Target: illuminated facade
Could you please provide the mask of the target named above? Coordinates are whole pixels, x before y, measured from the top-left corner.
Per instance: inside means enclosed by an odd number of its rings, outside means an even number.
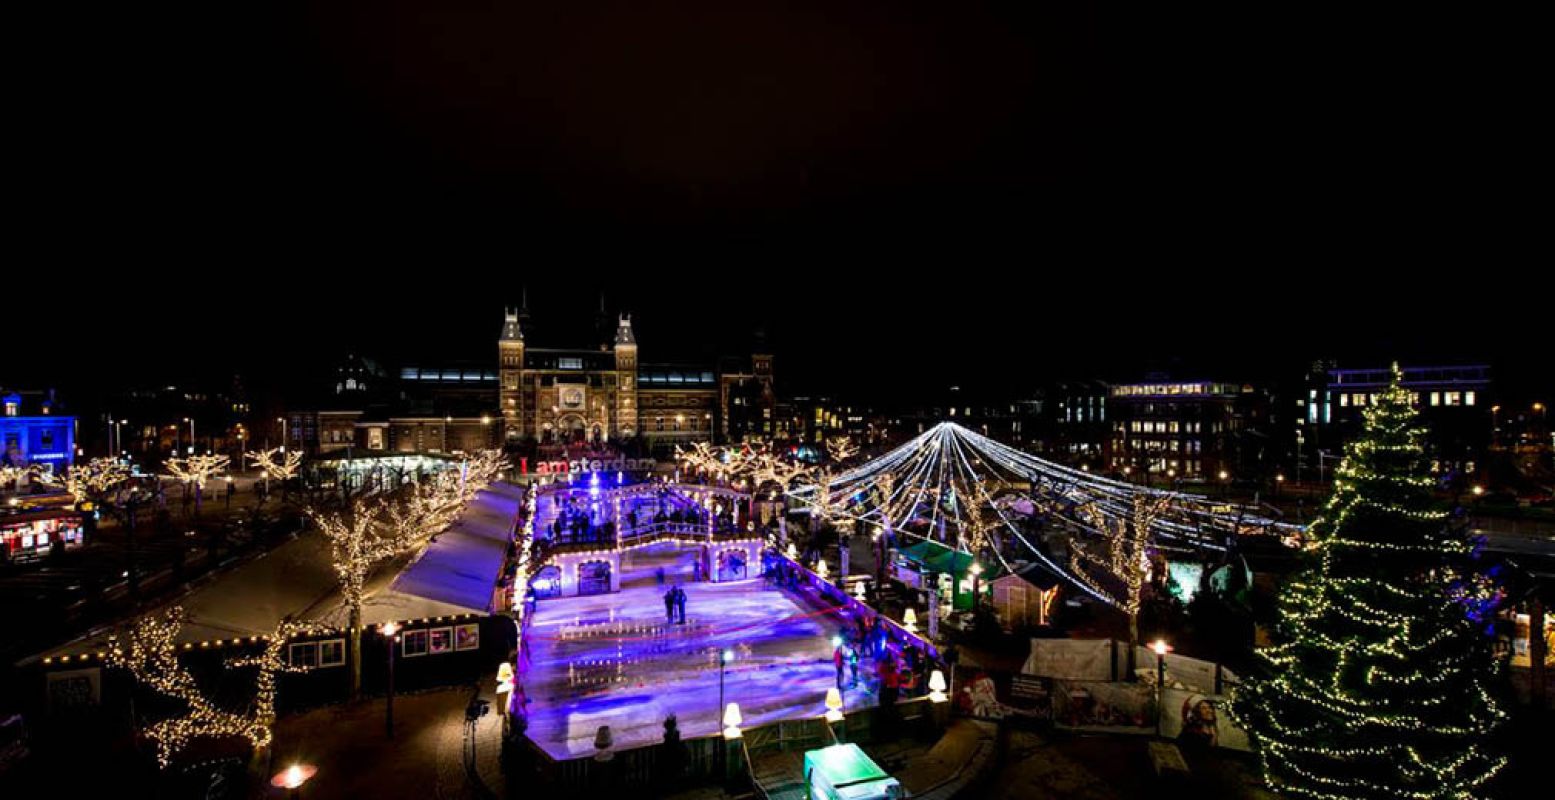
[[[0,460],[8,465],[20,467],[35,464],[55,470],[67,467],[73,462],[75,451],[75,417],[58,414],[53,392],[27,392],[0,390]]]
[[[1474,472],[1491,442],[1494,417],[1490,367],[1482,365],[1402,367],[1402,385],[1410,394],[1411,402],[1428,424],[1430,449],[1438,472],[1458,471]],[[1303,462],[1325,474],[1342,451],[1344,443],[1360,430],[1366,409],[1374,405],[1391,380],[1391,368],[1340,369],[1326,364],[1308,374],[1306,397],[1299,401],[1298,440]]]
[[[620,316],[611,346],[595,350],[537,348],[526,343],[519,313],[508,312],[498,342],[498,402],[506,441],[532,441],[541,444],[585,443],[598,444],[639,437],[655,449],[700,440],[728,441],[773,433],[773,356],[757,351],[746,362],[711,365],[654,364],[641,362],[630,317]]]
[[[1209,381],[1154,381],[1111,386],[1105,412],[1111,424],[1107,458],[1112,473],[1191,481],[1213,481],[1245,476],[1247,466],[1262,454],[1243,452],[1242,438],[1259,430],[1267,414],[1267,396],[1246,385]]]

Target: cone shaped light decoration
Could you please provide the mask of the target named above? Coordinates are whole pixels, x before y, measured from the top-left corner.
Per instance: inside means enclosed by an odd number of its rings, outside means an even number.
[[[734,739],[741,738],[742,734],[739,726],[744,722],[737,702],[729,702],[725,709],[722,720],[724,726],[723,735],[725,739]]]
[[[946,693],[947,685],[943,672],[937,669],[932,672],[929,681],[928,686],[930,690],[929,699],[934,703],[942,703],[948,700]]]
[[[917,628],[917,617],[914,608],[907,608],[904,614],[903,623],[903,627],[910,632],[916,632]]]
[[[828,722],[836,722],[840,721],[844,718],[843,711],[844,705],[840,690],[836,687],[829,687],[825,697],[825,704],[827,711],[824,716]]]

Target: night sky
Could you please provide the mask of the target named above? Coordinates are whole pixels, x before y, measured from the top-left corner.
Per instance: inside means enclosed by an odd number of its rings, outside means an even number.
[[[1548,185],[1547,159],[1534,160],[1533,60],[1515,20],[1224,10],[1130,17],[1097,3],[867,2],[237,2],[26,10],[11,32],[24,67],[10,132],[11,246],[3,308],[15,336],[0,369],[5,384],[78,386],[215,378],[233,371],[276,383],[360,349],[392,360],[489,359],[502,312],[529,285],[539,344],[576,345],[592,326],[602,286],[610,309],[634,312],[647,360],[742,350],[754,327],[769,332],[785,388],[893,396],[905,384],[1033,385],[1048,377],[1134,378],[1151,369],[1235,379],[1286,377],[1316,356],[1364,366],[1388,359],[1494,362],[1509,393],[1550,393],[1548,328],[1532,267],[1549,261],[1529,187]]]

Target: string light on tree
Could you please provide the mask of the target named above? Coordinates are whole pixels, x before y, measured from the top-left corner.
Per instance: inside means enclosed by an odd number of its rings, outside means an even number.
[[[1283,587],[1278,644],[1260,651],[1267,672],[1244,681],[1232,710],[1257,745],[1266,781],[1278,792],[1308,798],[1456,800],[1484,796],[1487,782],[1506,762],[1491,750],[1493,731],[1506,716],[1489,692],[1496,667],[1481,625],[1500,593],[1475,571],[1469,535],[1434,504],[1424,429],[1395,364],[1392,383],[1365,412],[1365,427],[1359,439],[1348,446],[1332,493],[1307,542],[1310,566]]]

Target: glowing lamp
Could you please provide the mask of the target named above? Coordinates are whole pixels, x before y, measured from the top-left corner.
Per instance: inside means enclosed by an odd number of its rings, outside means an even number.
[[[818,561],[815,572],[818,577],[823,580],[827,580],[828,576],[828,570],[824,558]]]
[[[904,614],[903,621],[903,627],[910,632],[916,632],[917,628],[917,616],[913,608],[907,608]]]
[[[500,694],[505,694],[510,693],[513,689],[513,683],[515,675],[512,663],[504,661],[499,666],[497,673],[497,686],[496,691]]]
[[[385,637],[393,637],[400,629],[398,623],[390,621],[380,626],[379,633]]]
[[[943,672],[941,670],[935,669],[931,674],[928,684],[930,690],[929,695],[930,701],[934,703],[942,703],[948,700],[946,693],[947,685]]]
[[[1171,649],[1167,643],[1164,640],[1158,639],[1150,645],[1152,651],[1159,657],[1164,657],[1169,651]]]
[[[786,554],[789,559],[796,560],[798,556],[796,545],[794,543],[790,542],[787,547]]]
[[[840,690],[835,687],[829,687],[826,694],[825,703],[827,710],[824,716],[828,722],[839,722],[844,718],[843,711],[843,700]]]
[[[317,769],[314,765],[294,764],[273,777],[271,781],[273,787],[295,790],[299,788],[316,774]]]
[[[855,583],[855,598],[861,601],[865,600],[866,594],[865,585],[863,581],[859,581]]]
[[[742,733],[739,727],[743,720],[738,704],[734,702],[729,702],[725,709],[722,720],[724,726],[723,735],[725,739],[741,739]]]

